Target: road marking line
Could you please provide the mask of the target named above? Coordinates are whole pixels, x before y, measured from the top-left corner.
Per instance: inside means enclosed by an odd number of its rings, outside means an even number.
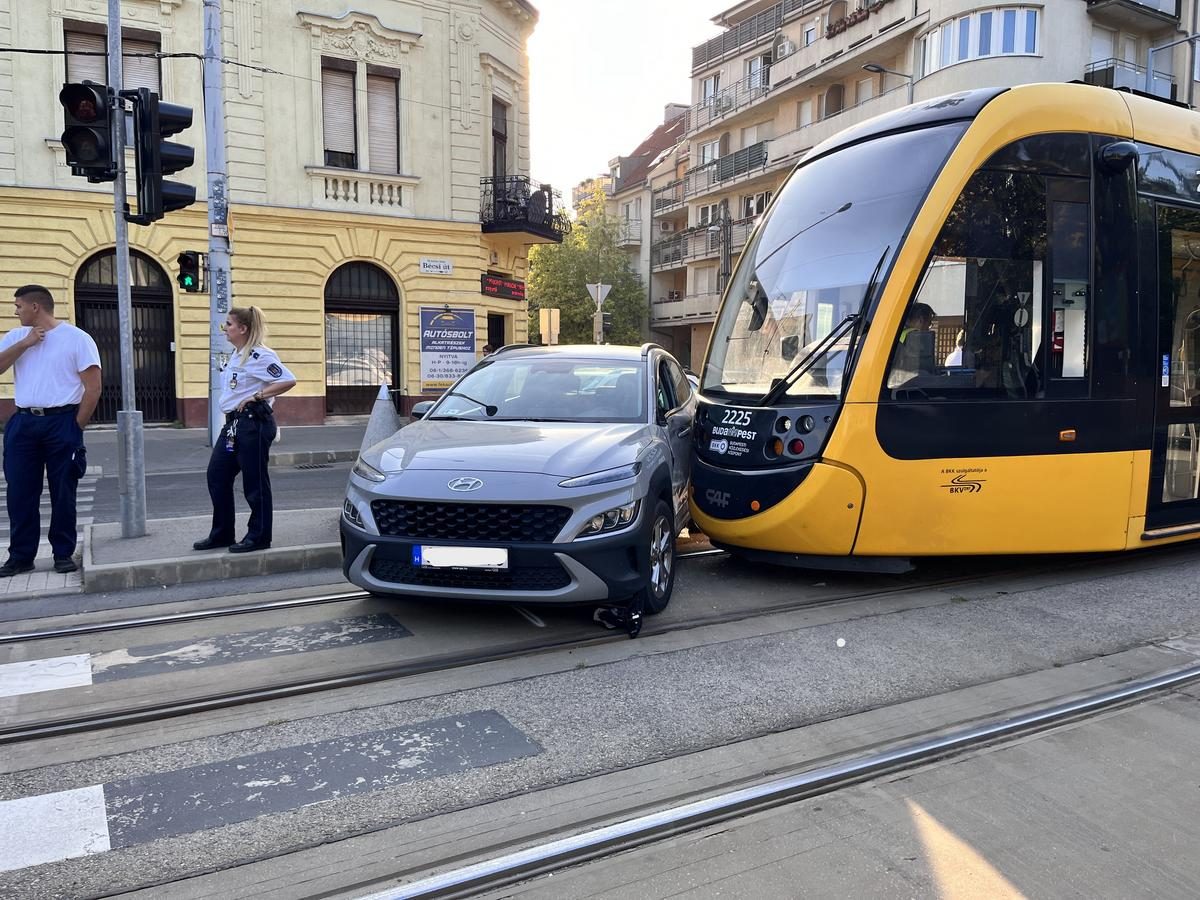
[[[10,871],[40,864],[105,852],[111,848],[103,786],[94,785],[78,789],[0,802],[0,831],[5,837],[0,843],[0,871]]]
[[[92,685],[92,671],[90,653],[69,656],[0,664],[0,697],[6,697]]]
[[[536,627],[541,628],[545,628],[546,626],[545,622],[522,606],[516,605],[513,608]]]

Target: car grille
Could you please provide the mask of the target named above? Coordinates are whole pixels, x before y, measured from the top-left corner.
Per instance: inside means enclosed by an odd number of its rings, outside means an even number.
[[[570,585],[570,575],[559,565],[536,567],[524,567],[502,570],[451,569],[418,567],[402,561],[376,558],[371,561],[370,574],[379,581],[410,585],[470,589],[524,591],[551,591]]]
[[[553,541],[571,516],[570,508],[545,505],[464,504],[392,500],[374,500],[371,506],[378,530],[382,535],[420,539],[464,541],[549,543]]]

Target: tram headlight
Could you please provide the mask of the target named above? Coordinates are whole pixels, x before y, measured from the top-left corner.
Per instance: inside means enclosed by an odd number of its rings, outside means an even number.
[[[790,419],[786,416],[782,416],[775,422],[775,431],[781,434],[786,434],[791,428],[792,424]]]
[[[798,430],[802,433],[806,434],[811,432],[815,426],[815,422],[812,416],[808,415],[803,415],[798,421]]]
[[[576,537],[580,538],[617,530],[630,524],[636,517],[640,504],[640,500],[636,500],[630,503],[614,508],[593,516],[587,520],[583,528]]]

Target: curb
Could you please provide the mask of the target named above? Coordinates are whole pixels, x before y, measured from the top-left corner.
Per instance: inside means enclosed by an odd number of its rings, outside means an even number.
[[[269,466],[288,466],[356,461],[359,455],[359,450],[319,450],[315,451],[303,451],[272,453],[269,458]]]
[[[91,527],[85,530],[83,557],[83,592],[91,593],[223,579],[278,574],[315,569],[340,567],[342,563],[341,543],[316,544],[307,546],[274,548],[247,554],[232,554],[225,550],[194,554],[187,557],[142,561],[134,563],[94,564],[92,556]]]

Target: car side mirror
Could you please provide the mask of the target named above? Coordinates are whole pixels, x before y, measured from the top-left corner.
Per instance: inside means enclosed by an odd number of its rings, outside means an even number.
[[[436,401],[427,400],[416,403],[412,408],[411,414],[414,419],[422,419],[430,412]]]

